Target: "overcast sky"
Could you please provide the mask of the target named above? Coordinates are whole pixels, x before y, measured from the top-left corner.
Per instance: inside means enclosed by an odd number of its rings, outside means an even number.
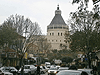
[[[42,32],[42,33],[46,35],[47,31],[47,25],[49,25],[53,18],[55,14],[55,10],[57,9],[57,5],[59,4],[59,7],[62,12],[62,14],[61,14],[65,22],[67,22],[68,18],[69,18],[69,14],[70,12],[74,12],[77,8],[78,5],[76,4],[73,5],[71,4],[72,0],[0,0],[0,23],[1,25],[4,21],[5,20],[9,17],[11,16],[9,15],[16,15],[14,14],[25,16],[27,18],[28,18],[33,22],[37,22],[41,28]],[[91,2],[90,1],[89,7],[92,8],[91,6],[94,4]]]

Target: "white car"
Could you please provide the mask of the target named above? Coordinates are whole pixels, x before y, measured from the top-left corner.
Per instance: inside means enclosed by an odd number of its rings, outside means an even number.
[[[13,75],[18,75],[18,70],[14,67],[1,67],[1,71],[4,72],[9,72],[15,74]]]
[[[56,66],[58,70],[61,66],[57,65],[58,66]]]
[[[66,70],[70,69],[67,67],[59,67],[58,71]]]
[[[56,65],[51,65],[50,68],[52,67],[56,67]]]
[[[24,70],[23,68],[24,74],[25,74],[29,75],[37,73],[36,72],[36,67],[33,65],[24,65]],[[21,73],[21,67],[19,70],[19,73]]]
[[[48,68],[45,66],[44,65],[46,72],[50,69]]]
[[[89,74],[83,71],[73,70],[63,70],[59,72],[55,75],[87,75]]]
[[[3,75],[13,75],[13,73],[7,72],[3,72]]]
[[[51,67],[48,71],[48,75],[53,75],[51,74],[55,75],[59,72],[58,71],[57,67]]]
[[[40,72],[41,74],[45,74],[47,70],[46,69],[44,66],[40,66]]]
[[[13,73],[2,71],[0,68],[0,75],[13,75]]]
[[[45,62],[45,66],[48,68],[50,68],[51,65],[50,62]]]
[[[93,70],[91,69],[77,69],[80,71],[84,71],[88,73],[88,75],[93,75]]]

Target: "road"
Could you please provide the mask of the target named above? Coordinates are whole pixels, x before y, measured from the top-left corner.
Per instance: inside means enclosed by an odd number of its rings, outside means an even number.
[[[45,74],[40,74],[43,75],[48,75],[47,71]]]

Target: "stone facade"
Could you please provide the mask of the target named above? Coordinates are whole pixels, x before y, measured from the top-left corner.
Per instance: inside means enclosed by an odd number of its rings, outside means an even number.
[[[61,10],[59,10],[59,6],[58,5],[56,12],[55,10],[55,15],[51,22],[47,27],[47,34],[46,39],[47,37],[48,42],[50,42],[52,47],[51,48],[52,50],[57,49],[55,50],[60,50],[64,48],[64,47],[61,46],[63,45],[67,45],[67,49],[69,49],[69,44],[65,44],[64,39],[65,41],[64,37],[65,39],[64,33],[65,35],[65,31],[69,31],[69,29],[65,22],[64,21],[61,15]]]

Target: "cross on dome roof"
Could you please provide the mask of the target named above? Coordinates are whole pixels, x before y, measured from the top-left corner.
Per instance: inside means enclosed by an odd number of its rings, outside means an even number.
[[[59,9],[59,3],[57,9],[58,11]]]

